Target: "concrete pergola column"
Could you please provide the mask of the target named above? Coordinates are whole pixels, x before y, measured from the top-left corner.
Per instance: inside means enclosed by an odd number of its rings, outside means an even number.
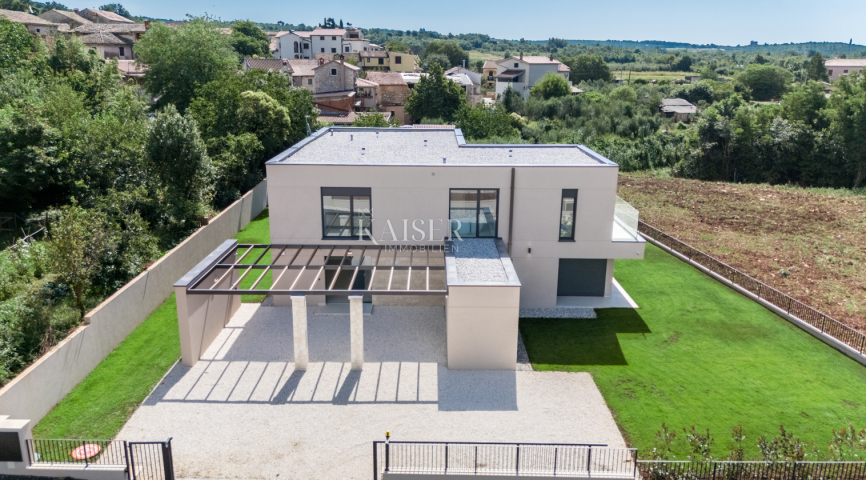
[[[293,328],[294,350],[294,366],[295,370],[306,370],[309,356],[308,351],[307,316],[306,296],[292,296],[292,314]]]
[[[351,370],[362,370],[364,361],[364,346],[363,323],[363,296],[349,296],[350,310],[350,325],[351,347]]]

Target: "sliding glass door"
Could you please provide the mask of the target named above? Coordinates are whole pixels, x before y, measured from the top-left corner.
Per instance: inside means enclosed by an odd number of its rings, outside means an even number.
[[[497,237],[498,197],[499,189],[450,189],[450,207],[449,212],[453,231],[462,238],[480,238],[485,237],[492,238]]]

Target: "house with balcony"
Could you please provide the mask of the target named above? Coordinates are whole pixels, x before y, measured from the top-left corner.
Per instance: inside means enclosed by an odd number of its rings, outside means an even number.
[[[496,61],[491,60],[487,60],[483,65],[482,71],[483,83],[485,87],[494,87],[496,82],[495,78],[497,74],[498,66]]]
[[[277,32],[274,38],[276,46],[274,53],[275,58],[288,59],[312,59],[312,47],[310,37],[310,32],[297,32],[292,30]]]
[[[502,95],[508,87],[514,88],[524,98],[528,97],[532,86],[539,82],[548,73],[562,76],[571,85],[569,78],[570,68],[559,61],[547,56],[525,56],[521,54],[497,62],[496,85],[496,96]]]
[[[378,102],[377,104],[378,84],[369,80],[361,78],[356,78],[355,83],[356,97],[355,110],[360,112],[377,111]]]
[[[613,277],[615,258],[641,259],[646,244],[637,231],[637,212],[616,196],[618,165],[582,145],[496,145],[466,144],[460,130],[446,126],[423,128],[324,128],[266,162],[271,245],[240,246],[230,239],[175,285],[183,364],[194,365],[237,307],[243,294],[273,295],[274,306],[292,306],[295,368],[307,368],[308,354],[305,312],[308,305],[341,308],[350,317],[352,369],[364,369],[364,317],[382,306],[443,306],[448,370],[515,370],[519,315],[554,316],[576,307],[634,307],[633,303]],[[258,285],[267,275],[269,279],[260,291],[240,284],[249,273],[249,284]],[[259,263],[270,250],[267,264]]]

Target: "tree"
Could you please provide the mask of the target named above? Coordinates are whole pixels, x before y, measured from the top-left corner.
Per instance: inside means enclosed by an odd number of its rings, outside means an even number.
[[[703,80],[710,80],[714,81],[718,79],[718,74],[711,68],[705,67],[700,70],[700,78]]]
[[[530,93],[535,96],[539,96],[545,99],[565,96],[571,94],[571,88],[566,80],[562,76],[552,73],[548,73],[530,89]]]
[[[237,121],[242,127],[242,132],[255,134],[263,146],[266,155],[274,154],[283,148],[291,135],[292,124],[288,109],[280,104],[266,93],[261,91],[246,91],[241,93],[240,105],[237,111]]]
[[[112,12],[127,18],[131,19],[133,17],[128,10],[124,8],[121,4],[116,3],[114,4],[108,4],[100,6],[99,10]]]
[[[231,36],[221,34],[218,29],[219,24],[204,18],[196,18],[187,24],[176,28],[171,28],[162,23],[155,23],[136,45],[137,61],[149,67],[145,77],[145,88],[152,96],[159,97],[158,106],[174,104],[180,112],[184,112],[194,97],[197,90],[223,73],[238,68],[238,58],[231,46]]]
[[[160,194],[163,208],[172,228],[187,230],[195,226],[194,218],[205,215],[212,193],[213,168],[195,121],[189,114],[185,116],[180,115],[173,105],[169,105],[159,112],[148,126],[145,153],[149,168],[159,180],[162,190]]]
[[[853,188],[860,188],[866,178],[866,137],[863,133],[866,129],[866,75],[856,75],[851,77],[842,76],[836,84],[836,88],[830,99],[830,104],[835,112],[830,129],[833,134],[844,146],[847,160],[855,166],[855,177],[852,184]]]
[[[820,53],[817,53],[811,57],[806,67],[807,79],[817,81],[828,81],[828,74],[824,60]]]
[[[611,71],[601,55],[590,55],[588,54],[575,57],[562,59],[562,62],[570,68],[570,78],[574,84],[585,81],[602,80],[606,82],[611,80]]]
[[[401,41],[391,41],[386,43],[387,49],[393,52],[406,53],[408,49],[407,45]]]
[[[464,60],[465,60],[468,65],[468,55],[460,46],[457,42],[451,41],[434,40],[428,44],[424,50],[424,59],[426,59],[428,55],[440,54],[448,58],[449,63],[448,68],[455,66],[461,66]]]
[[[737,81],[750,89],[753,97],[757,100],[769,100],[780,97],[786,92],[793,77],[791,73],[787,70],[782,68],[770,65],[751,64],[745,70],[741,72],[735,77]]]
[[[244,20],[233,23],[232,28],[231,40],[234,50],[242,57],[250,57],[254,56],[263,57],[270,57],[270,43],[267,34],[253,22],[249,20]]]
[[[454,115],[461,106],[466,103],[464,90],[455,82],[445,77],[443,68],[437,64],[432,64],[429,75],[423,76],[410,93],[406,101],[405,110],[413,119],[432,118],[441,118],[447,121],[453,119]]]
[[[443,70],[447,70],[451,67],[450,62],[446,56],[442,54],[433,54],[431,55],[426,55],[424,59],[421,64],[421,67],[425,70],[429,72],[431,68],[431,66],[435,64],[440,66]]]
[[[615,88],[608,96],[613,99],[618,100],[625,102],[634,103],[637,101],[637,94],[633,88],[625,85],[622,85]]]
[[[693,62],[690,56],[684,55],[673,63],[671,65],[672,70],[685,72],[689,71]]]
[[[819,131],[829,126],[826,117],[822,111],[827,106],[827,99],[824,93],[822,86],[816,82],[810,80],[793,91],[783,96],[781,101],[782,109],[782,117],[791,122],[799,121]]]
[[[25,61],[31,53],[34,45],[33,35],[29,33],[26,26],[20,23],[13,23],[4,17],[0,17],[0,78],[4,77],[8,70],[15,69]]]
[[[522,96],[514,89],[509,85],[500,96],[500,101],[501,103],[509,113],[522,113],[525,102]]]
[[[75,304],[79,311],[79,319],[83,319],[86,312],[85,296],[95,277],[99,272],[104,259],[116,247],[116,240],[111,230],[110,222],[105,215],[97,211],[84,209],[74,204],[61,210],[63,214],[60,220],[53,226],[50,247],[51,268],[64,283],[68,284],[75,298]]]
[[[390,125],[381,112],[370,112],[368,113],[358,114],[356,119],[351,126],[358,127],[389,127]]]
[[[506,138],[519,136],[519,131],[512,126],[513,120],[512,116],[501,104],[492,107],[482,104],[471,107],[464,103],[455,115],[455,126],[460,129],[467,138],[478,139],[493,137],[501,137]]]

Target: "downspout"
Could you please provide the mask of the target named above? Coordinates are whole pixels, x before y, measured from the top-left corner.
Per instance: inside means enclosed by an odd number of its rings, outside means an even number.
[[[515,191],[515,167],[511,167],[511,174],[510,196],[509,217],[508,240],[507,249],[508,255],[511,256],[512,244],[513,220],[514,195]]]

